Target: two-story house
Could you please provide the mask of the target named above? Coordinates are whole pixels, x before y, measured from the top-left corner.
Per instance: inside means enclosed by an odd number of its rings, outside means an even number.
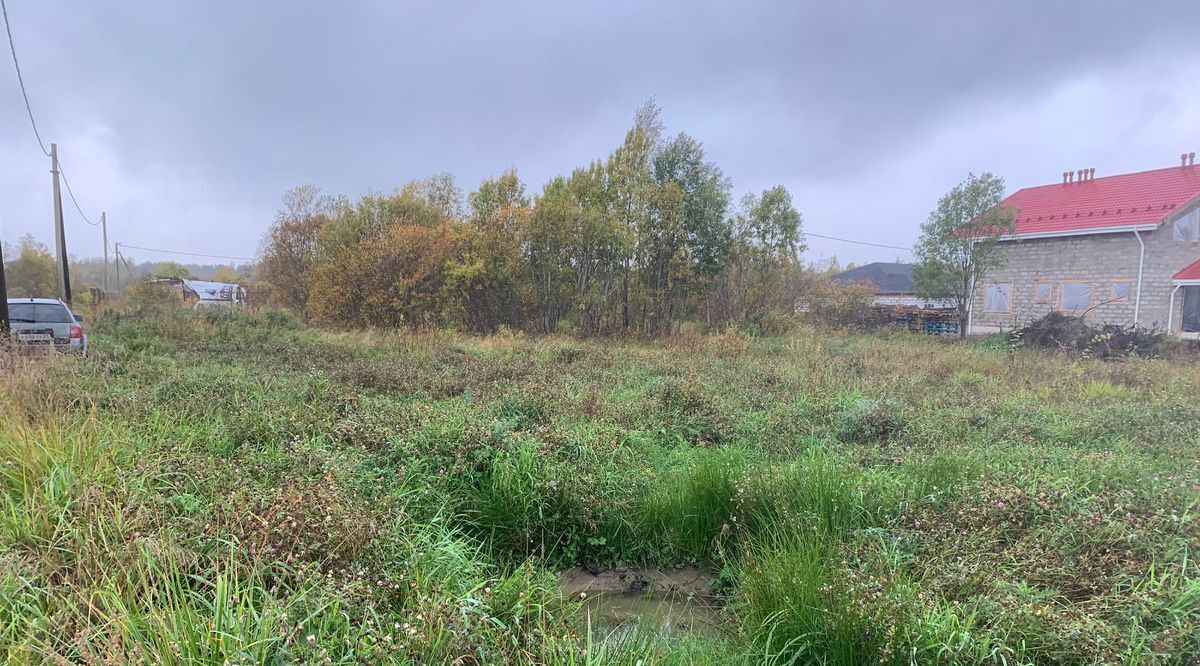
[[[971,306],[970,331],[977,334],[1010,329],[1056,310],[1085,317],[1095,323],[1134,324],[1192,337],[1200,336],[1200,170],[1193,154],[1181,156],[1180,166],[1108,177],[1094,177],[1094,169],[1063,173],[1063,183],[1021,189],[1003,201],[1016,215],[1016,230],[1000,244],[1006,256],[1005,266],[990,273],[975,289]]]

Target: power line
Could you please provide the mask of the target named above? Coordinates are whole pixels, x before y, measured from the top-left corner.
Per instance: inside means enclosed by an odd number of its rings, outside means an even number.
[[[40,148],[45,155],[49,158],[50,154],[46,148],[40,136],[20,69],[6,7],[4,0],[0,0],[0,10],[2,12],[11,53],[19,84],[32,128]]]
[[[120,247],[147,251],[181,255],[202,257],[209,258],[216,258],[245,261],[255,261],[255,258],[220,255],[197,253],[178,251],[151,248],[135,246],[124,243],[120,243]]]
[[[71,200],[80,216],[91,226],[98,226],[100,222],[94,222],[84,214],[74,195],[68,179],[60,159],[59,164],[59,171],[67,190]]]
[[[855,244],[891,249],[902,250],[911,252],[911,248],[874,243],[831,236],[823,235],[805,231],[804,235],[825,239]]]

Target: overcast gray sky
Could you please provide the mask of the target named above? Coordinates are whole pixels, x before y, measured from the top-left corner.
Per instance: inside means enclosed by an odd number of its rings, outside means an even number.
[[[1200,2],[703,2],[325,2],[217,0],[198,2],[59,0],[6,0],[25,79],[44,140],[55,142],[80,204],[92,219],[107,210],[111,240],[149,247],[252,256],[285,188],[310,181],[329,193],[361,194],[441,171],[453,172],[466,192],[486,177],[514,165],[534,192],[550,177],[608,154],[621,140],[639,104],[656,96],[669,130],[693,134],[733,181],[736,195],[781,183],[791,190],[807,231],[908,247],[937,198],[971,171],[991,171],[1005,177],[1011,189],[1057,181],[1064,170],[1094,166],[1097,176],[1176,165],[1179,153],[1200,148]],[[53,240],[50,170],[34,139],[7,53],[0,66],[0,234],[10,242],[25,232]],[[891,260],[907,253],[809,238],[808,259]],[[85,224],[66,201],[67,233],[72,254],[99,256],[100,231]],[[139,261],[169,257],[133,252]]]

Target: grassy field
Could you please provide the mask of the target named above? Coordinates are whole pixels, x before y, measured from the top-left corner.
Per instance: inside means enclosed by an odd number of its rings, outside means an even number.
[[[0,658],[6,662],[191,663],[1067,663],[1193,664],[1200,661],[1200,366],[1182,362],[1074,363],[1033,352],[950,344],[928,338],[804,332],[780,339],[682,336],[654,344],[450,335],[332,334],[305,329],[286,316],[176,313],[105,318],[95,325],[92,357],[82,361],[0,355]],[[716,632],[619,631],[588,623],[580,599],[560,593],[558,572],[574,567],[602,568],[618,564],[667,569],[691,565],[713,572],[722,600]]]

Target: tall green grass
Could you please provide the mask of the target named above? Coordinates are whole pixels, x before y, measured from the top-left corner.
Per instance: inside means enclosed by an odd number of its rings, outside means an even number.
[[[800,533],[778,533],[763,538],[748,550],[743,561],[735,607],[757,662],[769,664],[859,664],[900,661],[889,649],[891,627],[883,626],[850,596],[845,579],[851,572],[838,565],[838,551],[819,535]]]
[[[90,360],[0,359],[0,660],[17,663],[508,663],[584,664],[691,663],[1191,663],[1200,658],[1196,437],[1200,436],[1200,410],[1188,396],[1200,379],[1197,363],[1075,363],[1019,351],[985,350],[901,335],[861,336],[804,331],[780,340],[683,338],[652,343],[424,334],[329,334],[303,328],[287,316],[162,312],[97,321]],[[673,567],[698,566],[714,578],[723,626],[710,635],[590,624],[580,599],[564,599],[555,576],[564,567]]]

